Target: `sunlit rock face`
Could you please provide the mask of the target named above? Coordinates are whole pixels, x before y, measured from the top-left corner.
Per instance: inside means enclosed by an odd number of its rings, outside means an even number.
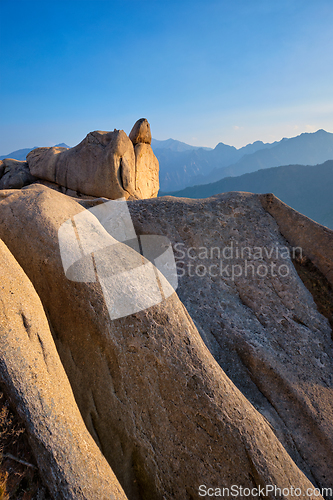
[[[275,485],[279,488],[299,488],[308,499],[322,497],[305,493],[316,485],[330,488],[332,475],[332,389],[331,330],[329,322],[300,278],[294,264],[292,245],[297,245],[297,231],[283,236],[283,221],[289,217],[289,206],[278,210],[279,221],[272,216],[275,202],[267,210],[263,196],[246,193],[227,193],[205,200],[189,200],[170,197],[129,201],[127,205],[134,229],[123,226],[123,237],[118,231],[120,217],[111,215],[106,200],[76,200],[39,184],[18,190],[3,190],[0,203],[0,236],[32,282],[46,311],[55,343],[86,426],[103,453],[130,500],[187,498],[198,499],[200,486],[256,488],[260,485]],[[179,272],[177,290],[158,302],[154,293],[151,304],[144,303],[141,309],[118,314],[110,304],[119,297],[114,292],[117,276],[138,299],[151,295],[145,275],[136,273],[140,267],[155,270],[144,259],[144,241],[152,236],[166,239],[172,243]],[[306,256],[315,255],[311,234],[323,232],[317,224],[303,245]],[[99,261],[99,242],[111,250]],[[70,258],[64,268],[63,241]],[[133,244],[135,234],[140,236],[142,250]],[[87,235],[81,225],[83,219],[92,228]],[[111,256],[110,268],[102,263]],[[84,207],[94,208],[87,216]],[[90,254],[94,256],[95,266],[91,266]],[[332,238],[333,233],[325,233],[325,238]]]
[[[116,130],[112,132],[96,131],[89,133],[81,143],[70,149],[60,147],[42,148],[35,149],[26,156],[30,173],[38,179],[52,183],[56,186],[60,186],[78,194],[111,199],[125,198],[132,199],[156,197],[159,189],[159,165],[150,145],[151,141],[150,125],[146,119],[140,119],[134,126],[130,134],[130,139],[123,130]]]
[[[0,308],[0,379],[22,420],[41,475],[53,498],[67,500],[126,500],[126,497],[106,459],[87,430],[74,398],[70,384],[56,348],[42,304],[32,284],[4,243],[0,239],[0,277],[1,281]]]

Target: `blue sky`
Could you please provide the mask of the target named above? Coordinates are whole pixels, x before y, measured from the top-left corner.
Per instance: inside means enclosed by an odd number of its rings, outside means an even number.
[[[72,146],[80,142],[89,131],[123,129],[128,133],[137,118],[146,117],[150,121],[153,135],[157,139],[174,138],[191,144],[214,147],[219,141],[239,147],[256,140],[271,142],[322,128],[333,133],[333,0],[223,0],[217,1],[99,0],[42,0],[0,0],[1,33],[0,38],[1,78],[0,127],[0,156],[20,148],[53,145],[62,141]]]

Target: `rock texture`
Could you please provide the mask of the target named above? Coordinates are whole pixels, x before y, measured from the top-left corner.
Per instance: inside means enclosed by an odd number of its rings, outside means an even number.
[[[159,166],[158,161],[154,154],[150,145],[145,143],[139,143],[135,145],[136,183],[136,191],[141,199],[156,197],[158,192],[159,180],[158,181]]]
[[[138,234],[163,234],[172,241],[179,268],[179,284],[177,292],[214,357],[233,382],[267,420],[294,461],[315,483],[324,487],[333,486],[333,393],[332,332],[327,319],[319,313],[313,298],[300,279],[292,263],[290,246],[304,247],[304,256],[310,256],[328,278],[332,263],[330,253],[333,246],[333,232],[307,219],[275,199],[266,207],[276,220],[265,210],[267,197],[248,193],[227,193],[203,200],[195,200],[167,197],[128,204]],[[245,249],[242,259],[240,249]]]
[[[151,147],[151,135],[150,126],[147,119],[142,118],[136,122],[131,131],[129,137],[133,143],[135,152],[135,162],[136,168],[135,185],[141,199],[156,197],[159,189],[159,164],[157,159],[155,156]]]
[[[62,268],[57,237],[59,228],[64,221],[80,212],[83,208],[73,200],[43,186],[25,187],[21,192],[7,191],[0,202],[0,235],[33,283],[49,317],[55,341],[85,423],[112,467],[130,499],[197,499],[199,484],[216,487],[230,487],[234,484],[250,488],[271,484],[281,488],[300,487],[306,498],[322,498],[305,492],[313,486],[281,444],[264,415],[267,408],[286,434],[286,426],[257,387],[271,388],[272,397],[280,397],[286,406],[293,397],[303,414],[298,422],[299,442],[305,440],[300,423],[315,423],[315,437],[306,436],[310,444],[303,443],[307,461],[299,462],[307,476],[317,475],[319,482],[326,471],[329,481],[330,459],[326,467],[322,460],[310,470],[308,457],[316,437],[319,448],[311,451],[327,457],[329,442],[322,443],[330,428],[328,407],[319,420],[319,404],[324,391],[330,404],[330,393],[326,369],[330,362],[321,357],[321,379],[316,372],[300,381],[298,366],[293,370],[291,364],[296,344],[307,349],[314,349],[311,331],[322,344],[323,353],[330,344],[330,331],[326,321],[318,313],[295,273],[287,284],[277,289],[278,306],[268,300],[273,292],[266,283],[262,293],[256,283],[242,281],[240,285],[210,279],[205,282],[182,280],[179,294],[221,364],[223,355],[232,357],[225,365],[244,377],[244,384],[239,383],[243,395],[216,362],[202,340],[191,318],[175,293],[165,301],[144,311],[110,322],[99,283],[76,283],[66,279]],[[221,226],[233,232],[240,229],[239,222],[250,216],[243,238],[259,237],[258,222],[264,238],[281,238],[274,220],[266,214],[257,197],[238,196],[190,204],[183,200],[156,200],[132,202],[132,213],[144,233],[180,236],[193,245],[210,237],[209,244],[221,237]],[[306,301],[297,313],[304,324],[311,318],[312,326],[294,332],[288,315],[291,301],[286,288],[294,284]],[[281,319],[282,311],[287,318],[286,324],[273,331],[273,326],[265,330],[258,318],[261,313],[270,325]],[[261,415],[245,397],[244,393],[258,397]],[[296,435],[296,411],[288,422],[292,435]],[[316,386],[320,397],[316,397],[314,383],[322,379],[322,390]],[[282,370],[282,365],[295,384],[292,388]],[[307,387],[316,400],[310,409]],[[247,370],[238,359],[247,359]],[[215,337],[207,335],[213,329]],[[252,304],[255,296],[259,303]]]
[[[63,187],[75,192],[87,195],[112,199],[124,198],[129,199],[156,197],[159,189],[158,171],[159,167],[158,162],[150,146],[151,137],[149,123],[144,119],[133,126],[134,145],[122,129],[111,132],[96,131],[89,133],[83,141],[73,148],[68,149],[59,147],[33,149],[27,156],[27,160],[31,174],[36,177]]]
[[[30,172],[27,162],[23,161],[19,161],[11,158],[6,158],[0,162],[0,190],[5,189],[19,189],[36,181],[37,180]]]
[[[0,377],[24,422],[36,460],[42,475],[54,499],[76,499],[97,500],[127,499],[111,469],[87,430],[78,409],[68,380],[56,350],[42,305],[31,283],[3,242],[0,239],[0,280],[1,284],[0,305]]]

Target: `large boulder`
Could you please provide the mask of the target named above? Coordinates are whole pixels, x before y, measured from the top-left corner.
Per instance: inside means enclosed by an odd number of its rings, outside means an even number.
[[[25,186],[35,182],[37,178],[33,176],[30,172],[27,162],[8,158],[5,159],[0,161],[0,190],[5,189],[19,189]]]
[[[257,488],[275,484],[277,488],[301,488],[305,498],[322,498],[311,492],[314,486],[295,464],[277,438],[268,422],[249,402],[230,380],[214,359],[202,340],[187,311],[175,293],[154,307],[111,321],[99,281],[75,282],[66,278],[62,263],[58,240],[58,230],[68,219],[82,214],[82,207],[71,198],[36,184],[17,192],[9,191],[0,203],[0,234],[33,283],[47,312],[56,344],[85,423],[111,465],[129,498],[134,499],[149,499],[200,498],[199,486]],[[142,223],[154,222],[159,204],[160,217],[170,215],[160,223],[168,227],[179,204],[169,211],[165,200],[156,200],[156,204],[140,204]],[[246,332],[234,330],[235,338],[246,337]],[[197,205],[189,225],[203,207]],[[229,208],[226,214],[219,213],[219,218],[228,218]],[[209,221],[209,210],[204,210],[205,220]],[[276,498],[274,491],[269,491],[267,497]],[[320,317],[315,316],[319,326],[323,322]],[[289,497],[285,489],[280,498]],[[262,338],[258,333],[257,347]],[[179,225],[177,231],[183,231],[183,225]],[[146,212],[152,210],[154,219]],[[121,257],[122,247],[120,243],[118,249]],[[148,228],[151,235],[154,223]],[[211,210],[211,219],[216,214]],[[195,292],[200,295],[200,286]]]
[[[333,313],[333,295],[330,285],[320,271],[330,280],[333,261],[333,232],[299,214],[275,198],[247,193],[226,193],[203,200],[196,200],[168,197],[128,203],[136,231],[142,234],[160,234],[168,237],[172,242],[179,269],[179,284],[177,292],[214,357],[226,373],[246,397],[268,421],[292,458],[306,474],[322,487],[333,487],[333,445],[332,332],[327,318],[320,314],[316,303],[296,272],[293,260],[311,258],[317,266],[318,283],[322,283],[325,300],[330,301]]]
[[[87,195],[112,199],[125,198],[125,199],[148,198],[157,196],[159,186],[158,173],[159,167],[158,162],[149,144],[138,143],[139,151],[134,150],[134,145],[122,129],[111,132],[96,131],[89,133],[83,141],[75,147],[67,149],[62,147],[42,148],[36,148],[27,155],[27,160],[31,174],[36,177],[67,188],[75,192]],[[141,132],[135,136],[138,141],[146,139]],[[144,154],[141,150],[140,146],[144,146]]]
[[[134,146],[136,171],[136,188],[139,194],[138,198],[144,199],[156,197],[159,189],[159,163],[151,147],[151,134],[149,122],[144,117],[135,123],[129,135],[130,138]]]
[[[0,304],[0,378],[23,420],[40,472],[54,499],[83,500],[126,500],[125,495],[110,467],[86,428],[75,401],[69,382],[59,358],[41,302],[33,286],[4,243],[0,239],[0,279],[1,285]]]

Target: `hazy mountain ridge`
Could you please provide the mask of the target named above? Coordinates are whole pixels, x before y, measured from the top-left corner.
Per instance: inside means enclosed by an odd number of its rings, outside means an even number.
[[[284,138],[280,141],[272,143],[255,142],[239,149],[220,143],[213,150],[206,150],[202,148],[179,150],[173,146],[171,150],[168,146],[169,140],[164,142],[163,149],[159,149],[156,144],[154,151],[160,163],[160,183],[162,191],[173,191],[200,184],[207,184],[231,176],[236,176],[262,169],[291,164],[314,165],[322,163],[333,158],[333,134],[322,130],[312,133],[304,133],[292,138]]]
[[[215,182],[225,177],[232,176],[236,176],[256,171],[262,169],[291,164],[310,165],[314,165],[322,163],[333,158],[333,134],[321,129],[314,133],[304,133],[298,136],[288,139],[285,138],[267,148],[259,150],[249,155],[243,156],[239,161],[224,168],[222,167],[212,171],[205,179],[205,183]]]
[[[270,144],[266,144],[261,141],[258,141],[238,149],[220,142],[214,149],[191,147],[183,143],[169,139],[168,141],[156,141],[152,142],[153,150],[159,161],[160,165],[160,185],[163,190],[167,190],[183,188],[192,185],[206,183],[206,176],[215,169],[226,167],[242,158],[246,154],[250,154],[262,149],[271,147],[276,143]],[[162,148],[159,146],[158,142],[164,143]]]
[[[27,154],[34,149],[36,149],[38,146],[31,148],[26,148],[17,150],[6,155],[4,155],[0,156],[0,160],[2,160],[6,158],[12,158],[21,161],[25,161]]]
[[[227,177],[214,183],[189,187],[180,191],[169,193],[173,196],[191,198],[205,198],[220,193],[232,191],[241,191],[257,193],[264,193],[271,192],[288,205],[312,219],[328,227],[333,229],[333,199],[332,195],[333,179],[333,160],[329,160],[325,163],[313,166],[309,165],[291,165],[269,168],[235,177]]]
[[[21,161],[25,161],[26,159],[27,154],[34,149],[35,149],[41,146],[36,146],[32,148],[26,148],[17,150],[6,155],[4,155],[0,156],[0,161],[6,158],[12,158]],[[64,143],[59,143],[61,144],[57,144],[53,147],[61,147],[70,148],[70,146],[69,146]]]
[[[195,146],[189,145],[185,143],[171,138],[166,140],[159,140],[152,138],[152,140],[151,144],[153,149],[167,149],[173,151],[182,152],[186,151],[200,149],[211,150],[214,148]]]

